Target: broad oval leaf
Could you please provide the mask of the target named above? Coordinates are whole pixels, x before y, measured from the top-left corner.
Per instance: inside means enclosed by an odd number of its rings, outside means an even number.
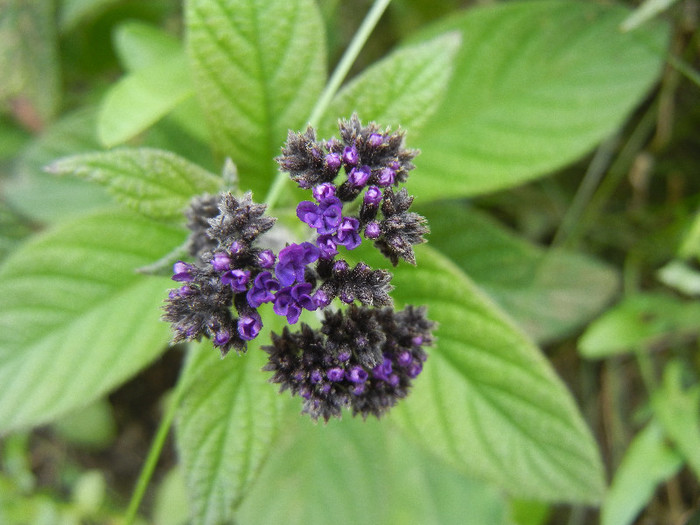
[[[150,222],[132,213],[105,211],[60,226],[22,245],[0,268],[0,378],[0,432],[40,424],[87,404],[121,383],[147,364],[161,352],[169,338],[167,326],[159,320],[168,279],[138,275],[134,269],[159,259],[183,241],[184,231],[162,224]]]
[[[594,259],[577,253],[551,249],[547,251],[515,235],[482,212],[458,202],[436,202],[418,207],[418,211],[427,217],[431,226],[430,243],[450,258],[472,279],[504,308],[530,336],[540,343],[553,340],[566,335],[587,322],[602,310],[612,299],[619,287],[618,277],[613,269]]]
[[[118,202],[148,217],[182,222],[184,210],[193,196],[207,192],[216,193],[222,184],[220,178],[192,163],[168,151],[146,148],[133,149],[125,148],[112,151],[78,155],[58,160],[47,166],[46,171],[58,175],[72,175],[94,181],[106,186]]]
[[[626,34],[619,31],[619,25],[629,13],[627,9],[606,3],[553,0],[537,0],[497,4],[471,9],[428,28],[422,38],[449,31],[461,31],[463,42],[455,62],[455,69],[445,100],[438,111],[420,132],[419,144],[423,152],[417,163],[430,176],[411,180],[411,188],[423,197],[471,195],[514,186],[552,171],[580,157],[619,127],[657,79],[664,60],[668,37],[667,26],[652,24]]]
[[[382,126],[401,126],[413,133],[417,131],[437,109],[445,93],[453,68],[453,60],[459,46],[460,38],[458,33],[444,35],[427,42],[401,48],[366,70],[347,85],[335,96],[325,113],[324,124],[318,136],[330,136],[337,132],[337,119],[349,118],[355,111],[363,121],[375,121]]]
[[[277,391],[277,387],[268,383],[266,375],[261,370],[266,356],[255,343],[250,343],[247,354],[240,356],[233,353],[223,359],[210,344],[193,346],[181,380],[187,384],[176,427],[177,445],[180,452],[189,499],[193,523],[208,524],[228,523],[232,521],[234,511],[256,478],[263,462],[270,452],[277,430],[282,398]]]
[[[334,420],[325,425],[316,425],[305,416],[298,416],[285,425],[285,432],[262,471],[260,481],[255,485],[237,513],[237,524],[282,523],[288,525],[354,525],[358,523],[373,523],[385,525],[419,524],[450,525],[504,525],[508,523],[505,498],[496,488],[466,477],[425,453],[385,422],[371,418],[365,421],[348,415],[340,421]],[[294,398],[294,411],[298,412],[299,400]]]
[[[170,112],[182,102],[194,94],[186,58],[183,53],[179,53],[149,67],[141,68],[123,77],[107,92],[100,108],[97,130],[99,139],[104,146],[111,147],[124,143],[150,127]]]
[[[417,247],[418,267],[401,265],[395,269],[392,296],[399,306],[404,304],[427,305],[429,317],[439,323],[437,345],[431,352],[410,396],[393,409],[390,417],[399,424],[425,448],[467,473],[490,480],[513,496],[551,501],[598,502],[604,489],[603,470],[596,445],[570,394],[541,353],[459,269],[437,252],[426,247]]]
[[[231,157],[238,167],[242,187],[249,188],[258,196],[266,189],[276,172],[274,157],[278,155],[289,129],[302,129],[326,79],[325,61],[326,57],[323,24],[315,2],[311,0],[273,0],[262,2],[254,0],[188,0],[186,10],[188,49],[195,75],[196,88],[209,124],[215,145],[220,154]]]

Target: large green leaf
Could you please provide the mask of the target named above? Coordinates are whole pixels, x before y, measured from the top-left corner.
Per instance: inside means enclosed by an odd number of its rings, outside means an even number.
[[[284,523],[288,525],[351,525],[359,523],[373,523],[385,525],[400,525],[410,523],[425,525],[502,525],[507,524],[505,499],[494,488],[465,477],[424,453],[384,421],[353,419],[349,415],[341,421],[334,420],[325,425],[315,425],[304,415],[285,426],[286,432],[265,466],[260,479],[240,507],[236,522],[241,524]],[[295,412],[300,407],[295,399]]]
[[[114,45],[121,64],[127,71],[132,72],[155,66],[164,60],[168,60],[183,54],[182,43],[175,37],[157,26],[134,20],[129,20],[119,25],[114,34]]]
[[[273,0],[262,2],[251,0],[188,0],[186,11],[188,51],[195,74],[196,88],[205,111],[216,147],[221,155],[230,156],[238,167],[242,187],[252,189],[257,196],[266,189],[276,171],[273,158],[279,154],[289,129],[303,128],[326,79],[325,62],[325,38],[318,8],[313,0]]]
[[[150,67],[139,69],[125,76],[107,92],[101,106],[98,118],[98,136],[103,146],[112,147],[121,144],[141,133],[170,112],[182,102],[194,94],[185,54],[177,54],[161,61]]]
[[[614,270],[589,257],[560,250],[544,250],[518,237],[481,212],[456,202],[440,202],[419,207],[418,211],[426,215],[431,227],[430,243],[452,259],[471,278],[486,291],[537,341],[544,342],[563,336],[590,320],[612,299],[618,288],[618,279]]]
[[[26,243],[0,266],[0,383],[0,432],[40,424],[89,403],[127,379],[159,354],[169,338],[167,326],[158,319],[168,279],[140,276],[134,270],[158,259],[183,241],[184,231],[146,220],[130,213],[102,212],[60,226]]]
[[[42,134],[30,141],[20,154],[15,165],[14,176],[5,184],[4,191],[9,203],[23,214],[38,221],[48,223],[74,216],[107,204],[111,201],[104,189],[82,180],[72,177],[57,178],[44,172],[43,168],[49,163],[63,156],[96,150],[100,148],[95,136],[96,108],[87,107],[67,114],[44,130]]]
[[[489,480],[516,497],[556,501],[597,502],[601,498],[604,485],[602,466],[595,443],[570,394],[540,352],[454,264],[437,252],[426,247],[417,247],[417,267],[400,264],[394,271],[392,295],[398,306],[406,304],[427,305],[429,317],[439,323],[437,346],[431,352],[411,395],[392,410],[390,418],[397,422],[426,449],[467,473]],[[368,254],[368,260],[375,266],[381,264],[377,256]]]
[[[562,0],[534,0],[495,4],[466,11],[432,26],[420,38],[428,38],[446,31],[460,31],[463,39],[448,92],[441,107],[422,130],[416,142],[423,152],[417,163],[430,176],[411,180],[411,187],[423,197],[470,195],[514,186],[552,171],[580,157],[619,127],[657,79],[665,56],[668,34],[666,26],[650,24],[630,33],[621,33],[618,26],[629,13],[627,9],[608,3]]]
[[[187,206],[192,196],[208,192],[215,193],[220,189],[221,181],[218,177],[170,152],[146,148],[134,149],[126,148],[105,152],[78,155],[58,160],[45,168],[51,173],[58,175],[73,175],[104,184],[119,202],[149,217],[177,221],[183,221],[183,211]]]
[[[413,133],[435,112],[445,93],[453,68],[453,61],[460,42],[459,34],[455,33],[442,36],[427,42],[405,47],[396,51],[386,58],[369,68],[357,77],[338,93],[329,106],[325,113],[324,125],[320,129],[319,135],[323,137],[337,134],[337,122],[339,118],[349,118],[355,111],[363,121],[374,120],[382,126],[401,126]]]
[[[56,27],[54,23],[54,1],[0,0],[0,82],[0,108],[11,102],[14,106],[16,114],[30,127],[38,129],[54,116],[58,108],[60,96],[60,74],[57,45]]]
[[[187,381],[187,389],[179,415],[177,427],[177,441],[189,496],[191,512],[194,523],[231,523],[235,507],[239,504],[256,478],[263,462],[270,452],[277,432],[282,399],[275,386],[267,383],[265,374],[261,372],[265,354],[257,348],[259,341],[249,344],[248,354],[240,356],[233,353],[223,359],[210,344],[193,347],[181,381]],[[271,328],[265,319],[265,332]],[[280,318],[272,314],[265,318]]]
[[[682,466],[683,462],[681,457],[664,442],[664,436],[657,422],[653,421],[638,434],[630,444],[620,465],[615,473],[610,489],[602,506],[601,525],[628,525],[633,522],[637,514],[646,506],[653,495],[657,485],[663,482],[675,474]]]

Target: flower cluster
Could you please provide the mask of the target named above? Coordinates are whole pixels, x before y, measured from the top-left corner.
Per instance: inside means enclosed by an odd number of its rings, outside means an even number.
[[[271,380],[305,399],[304,410],[315,419],[340,416],[342,407],[349,407],[354,414],[379,416],[406,395],[412,381],[420,372],[426,355],[422,347],[431,343],[433,323],[426,319],[424,309],[410,307],[396,313],[389,295],[391,275],[387,270],[374,270],[361,261],[352,267],[342,255],[369,240],[396,266],[400,258],[415,265],[413,246],[423,242],[428,229],[422,216],[408,211],[413,199],[405,189],[394,190],[407,179],[416,151],[403,148],[403,133],[380,130],[374,123],[364,127],[356,116],[340,122],[340,139],[317,141],[312,127],[300,134],[291,132],[278,163],[301,188],[312,190],[313,199],[297,204],[296,216],[311,229],[309,241],[288,244],[276,252],[263,246],[260,237],[273,227],[276,219],[265,215],[266,206],[253,203],[250,191],[238,199],[230,193],[195,198],[186,214],[191,232],[187,247],[195,262],[176,262],[172,279],[183,284],[169,293],[163,318],[173,326],[174,342],[210,339],[224,356],[233,348],[245,352],[248,342],[258,337],[263,325],[258,309],[266,302],[290,324],[297,324],[303,311],[324,310],[320,331],[303,324],[298,334],[286,328],[281,335],[272,334],[273,345],[262,348],[270,355],[266,370],[274,373]],[[335,312],[328,308],[336,297],[349,307]]]

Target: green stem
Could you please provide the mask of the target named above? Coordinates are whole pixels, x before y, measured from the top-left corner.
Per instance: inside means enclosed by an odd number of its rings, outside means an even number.
[[[167,409],[161,421],[155,437],[152,443],[146,460],[142,468],[126,512],[124,523],[126,525],[130,525],[134,522],[137,512],[146,490],[154,472],[176,413],[179,406],[185,390],[185,381],[180,377],[173,393],[167,404]]]
[[[320,119],[344,80],[368,38],[391,1],[392,0],[375,0],[375,1],[342,57],[313,109],[308,121],[310,126],[318,126]],[[289,175],[280,171],[273,182],[264,201],[269,210],[273,208],[282,191]]]

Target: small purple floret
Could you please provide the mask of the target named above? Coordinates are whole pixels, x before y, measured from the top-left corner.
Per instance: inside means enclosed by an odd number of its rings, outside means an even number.
[[[259,314],[256,311],[249,314],[241,316],[238,321],[238,333],[242,340],[252,340],[258,335],[262,327],[262,321]]]
[[[312,311],[317,308],[317,304],[310,295],[312,288],[311,283],[303,283],[281,289],[275,296],[275,300],[273,308],[274,312],[278,315],[284,315],[290,324],[295,324],[299,319],[302,309],[306,309]]]
[[[391,186],[394,182],[395,178],[395,171],[390,168],[384,168],[379,172],[378,184],[383,187]]]
[[[243,244],[238,241],[234,241],[231,245],[230,250],[231,254],[237,254],[243,251],[245,249],[244,248]]]
[[[297,216],[309,226],[318,230],[319,234],[331,234],[335,232],[342,218],[342,202],[336,197],[329,195],[321,204],[317,205],[310,201],[301,201],[297,207]]]
[[[339,170],[342,163],[342,160],[340,155],[336,153],[328,153],[325,157],[326,164],[330,170],[337,172]]]
[[[282,249],[279,253],[278,262],[275,268],[275,272],[278,279],[282,286],[288,286],[292,284],[296,281],[303,282],[305,269],[307,265],[317,260],[320,255],[320,249],[307,241],[301,244],[292,244]]]
[[[337,357],[338,361],[343,362],[348,361],[350,358],[351,357],[351,353],[347,351],[343,351],[339,353]]]
[[[234,269],[226,272],[221,276],[221,283],[230,285],[235,292],[241,292],[246,291],[248,283],[250,279],[251,272],[247,270]]]
[[[320,258],[327,259],[331,259],[338,254],[337,246],[333,235],[319,235],[317,239],[317,245],[320,251]]]
[[[276,259],[274,253],[270,250],[262,250],[258,255],[257,260],[260,267],[263,268],[268,269],[273,267]]]
[[[315,384],[321,382],[323,378],[322,375],[319,370],[313,370],[310,375],[310,378],[311,382]]]
[[[279,290],[280,286],[279,282],[274,278],[270,272],[266,271],[257,275],[253,283],[253,286],[249,289],[246,297],[248,302],[251,307],[256,308],[266,302],[274,301],[274,296],[272,292]]]
[[[354,146],[348,146],[344,148],[342,159],[346,165],[353,166],[357,165],[359,158],[358,152]]]
[[[191,282],[194,278],[191,272],[194,268],[193,266],[189,264],[182,261],[177,261],[173,266],[173,270],[174,274],[171,279],[175,281],[182,282]]]
[[[351,185],[355,187],[362,187],[366,184],[369,179],[371,175],[371,168],[368,166],[363,166],[359,168],[353,168],[348,175],[348,180]]]
[[[404,367],[410,365],[412,362],[412,357],[409,351],[404,351],[399,354],[399,355],[397,360],[399,365],[403,366]]]
[[[359,233],[359,220],[353,217],[344,217],[337,229],[337,243],[345,246],[349,250],[353,250],[361,244],[361,239]]]
[[[368,377],[368,372],[363,368],[359,366],[354,366],[349,370],[345,372],[346,377],[350,382],[357,383],[362,383],[366,381]]]
[[[219,252],[214,255],[211,261],[211,263],[215,271],[219,272],[229,270],[231,262],[230,257],[224,252]]]
[[[335,196],[336,188],[332,183],[323,183],[313,188],[312,193],[314,197],[320,204],[329,198]]]
[[[230,341],[231,335],[228,331],[224,329],[217,332],[212,343],[216,346],[222,346]]]
[[[349,270],[349,265],[346,261],[341,259],[341,260],[336,261],[333,266],[333,270],[336,272],[344,272]]]
[[[327,378],[331,381],[337,382],[342,380],[344,376],[344,372],[342,368],[335,367],[330,369],[326,371]]]
[[[382,135],[375,133],[370,134],[370,135],[368,139],[368,145],[371,147],[375,148],[379,146],[383,143],[383,139]]]
[[[364,196],[364,203],[369,206],[378,206],[382,199],[382,193],[380,189],[376,186],[369,186]]]
[[[331,301],[326,293],[321,288],[314,293],[313,298],[317,308],[323,308],[329,305]]]
[[[375,239],[379,237],[381,233],[380,224],[375,221],[370,221],[365,228],[365,236],[369,239]]]

